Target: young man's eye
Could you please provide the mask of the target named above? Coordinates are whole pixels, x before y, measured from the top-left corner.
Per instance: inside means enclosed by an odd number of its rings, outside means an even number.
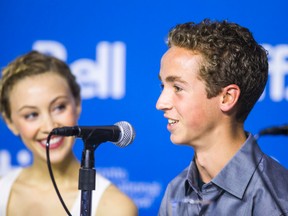
[[[164,89],[164,84],[162,82],[160,85],[161,91]]]
[[[182,88],[180,88],[180,87],[175,85],[174,88],[176,92],[178,92],[182,90]]]

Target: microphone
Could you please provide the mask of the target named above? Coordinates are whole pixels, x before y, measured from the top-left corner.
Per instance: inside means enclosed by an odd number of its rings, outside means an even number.
[[[72,136],[81,137],[83,140],[91,142],[100,143],[108,141],[112,142],[114,144],[119,147],[125,147],[133,142],[135,138],[135,131],[131,124],[125,121],[121,121],[114,124],[115,125],[103,126],[77,126],[67,127],[55,128],[51,131],[50,135],[68,136]]]
[[[288,125],[284,125],[282,126],[277,126],[264,129],[259,132],[260,137],[262,135],[288,135]]]

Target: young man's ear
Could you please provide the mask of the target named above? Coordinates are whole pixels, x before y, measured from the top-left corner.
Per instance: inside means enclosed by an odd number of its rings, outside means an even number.
[[[10,118],[9,118],[4,114],[2,114],[4,120],[7,126],[13,134],[17,136],[19,135],[19,131],[18,130]]]
[[[220,107],[223,112],[228,112],[232,110],[236,105],[239,99],[240,95],[240,90],[239,86],[235,84],[230,84],[232,85],[229,85],[224,88],[223,89],[221,93],[221,99],[220,97],[221,103]]]

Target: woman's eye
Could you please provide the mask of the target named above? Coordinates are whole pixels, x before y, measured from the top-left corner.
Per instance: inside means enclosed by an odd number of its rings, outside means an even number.
[[[164,89],[164,84],[161,83],[160,85],[161,91]]]
[[[24,118],[28,120],[35,119],[38,115],[38,113],[34,112],[32,113],[31,113],[24,115]]]
[[[56,106],[55,105],[54,110],[56,110],[60,111],[65,110],[66,106],[65,104],[61,104],[61,105]]]

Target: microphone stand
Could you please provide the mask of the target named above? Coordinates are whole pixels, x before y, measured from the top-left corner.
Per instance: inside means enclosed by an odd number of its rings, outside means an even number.
[[[99,146],[100,143],[95,144],[91,143],[91,140],[87,139],[85,140],[84,141],[84,148],[82,152],[81,165],[80,169],[79,170],[79,176],[78,189],[81,190],[81,202],[80,215],[83,216],[91,216],[92,195],[92,191],[95,190],[95,186],[96,184],[95,179],[96,175],[96,171],[94,167],[94,153],[95,149]]]

